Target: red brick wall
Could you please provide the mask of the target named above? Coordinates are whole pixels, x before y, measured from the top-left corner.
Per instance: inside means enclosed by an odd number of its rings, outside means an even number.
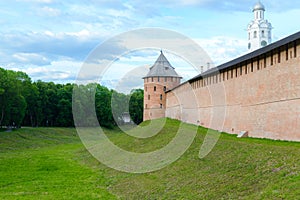
[[[285,140],[300,141],[300,44],[297,47],[297,57],[294,57],[294,47],[290,46],[287,52],[285,47],[281,47],[278,55],[278,51],[273,51],[273,56],[270,53],[266,55],[266,68],[264,65],[264,55],[248,61],[246,65],[236,66],[233,70],[226,71],[203,80],[199,80],[191,84],[187,83],[167,93],[166,112],[167,117],[174,118],[191,123],[230,133],[237,134],[241,131],[248,131],[251,137],[267,138]],[[185,102],[182,98],[188,99],[191,102]],[[242,76],[240,73],[240,67],[242,67]],[[223,81],[223,75],[225,72],[225,80]],[[211,84],[204,86],[205,82]],[[247,74],[244,73],[247,66]],[[273,66],[271,60],[272,56],[273,58]],[[192,92],[187,92],[187,90],[192,90]],[[277,58],[280,54],[280,60]],[[288,54],[288,60],[285,59]]]

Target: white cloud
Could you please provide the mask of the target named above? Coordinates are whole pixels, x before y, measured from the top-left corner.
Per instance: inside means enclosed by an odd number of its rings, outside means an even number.
[[[14,55],[13,53],[13,58],[14,58],[18,61],[22,63],[27,63],[41,65],[49,64],[49,60],[45,57],[36,53],[15,53]]]
[[[54,61],[53,61],[47,65],[42,66],[31,63],[26,63],[28,64],[21,65],[17,63],[10,63],[6,65],[2,65],[1,67],[12,70],[17,71],[22,71],[26,73],[35,81],[40,80],[47,81],[51,81],[59,83],[70,83],[74,82],[79,71],[83,63],[75,61],[69,58],[64,58],[64,57]]]
[[[206,51],[213,61],[215,65],[219,65],[236,58],[242,55],[247,53],[247,40],[243,39],[233,38],[235,37],[218,36],[213,37],[204,39],[195,39],[196,42]]]
[[[16,0],[20,2],[24,2],[39,3],[44,3],[49,4],[54,2],[54,0]]]
[[[60,15],[61,13],[62,12],[58,9],[46,6],[45,6],[41,8],[38,13],[39,13],[39,15],[43,16],[47,15],[45,16],[55,17]]]
[[[30,68],[23,70],[22,71],[26,72],[29,76],[33,78],[33,80],[54,81],[57,82],[74,82],[74,80],[71,80],[75,77],[74,76],[71,71],[64,70],[50,69],[46,67],[30,67]]]

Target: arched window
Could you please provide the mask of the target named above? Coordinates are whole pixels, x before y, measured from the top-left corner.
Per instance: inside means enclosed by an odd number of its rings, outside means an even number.
[[[265,32],[266,31],[262,30],[262,37],[265,37]]]
[[[254,38],[257,38],[257,31],[254,31]]]
[[[163,98],[163,95],[161,93],[160,95],[160,100],[164,99]]]
[[[165,85],[163,89],[165,92],[167,89]]]
[[[150,95],[148,95],[148,100],[150,100]]]
[[[156,86],[154,86],[154,91],[156,91]]]

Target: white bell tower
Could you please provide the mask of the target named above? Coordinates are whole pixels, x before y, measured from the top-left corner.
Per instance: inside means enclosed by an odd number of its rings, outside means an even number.
[[[248,26],[248,49],[249,51],[253,51],[265,46],[269,45],[272,41],[272,32],[271,34],[272,27],[271,23],[264,19],[264,15],[265,9],[264,5],[259,1],[255,5],[253,9],[254,16],[254,20],[251,21]]]

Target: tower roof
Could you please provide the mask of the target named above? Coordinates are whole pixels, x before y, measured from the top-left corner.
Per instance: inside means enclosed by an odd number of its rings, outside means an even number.
[[[265,11],[265,6],[259,1],[254,5],[253,10],[253,12],[257,10],[261,10]]]
[[[176,73],[174,66],[173,68],[167,59],[164,55],[162,51],[160,55],[154,64],[150,69],[150,70],[146,76],[143,78],[152,77],[159,77],[157,76],[164,77],[178,77],[182,78]]]

